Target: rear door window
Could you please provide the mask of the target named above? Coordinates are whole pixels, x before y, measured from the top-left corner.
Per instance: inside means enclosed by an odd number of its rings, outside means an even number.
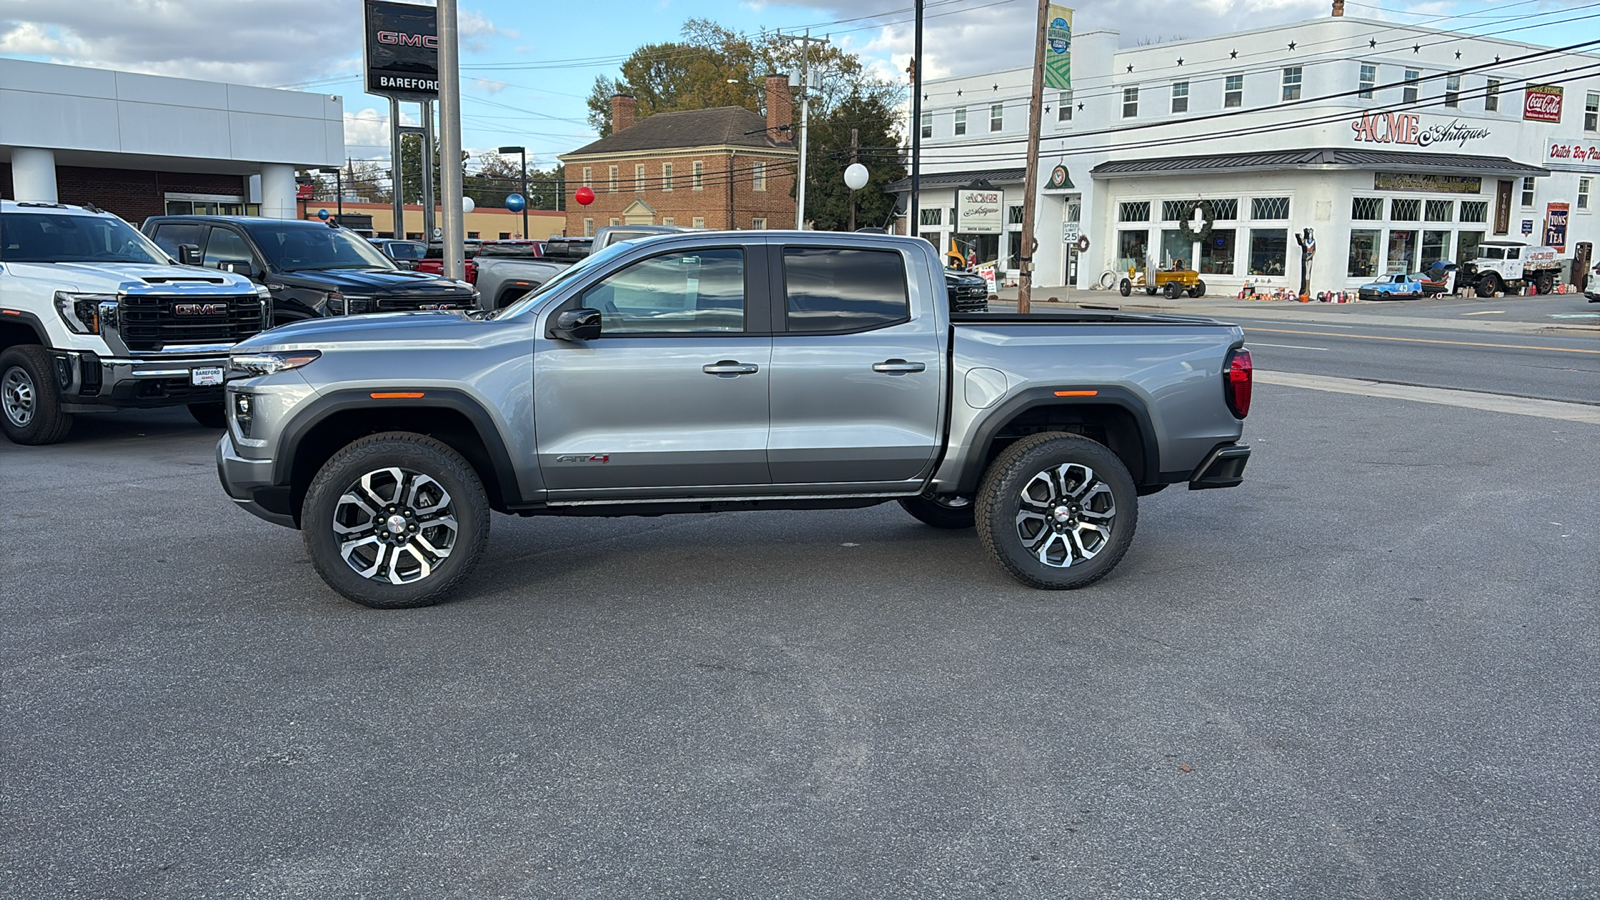
[[[790,247],[783,250],[783,271],[785,291],[787,331],[802,333],[832,333],[864,331],[910,321],[910,312],[905,263],[899,253],[886,250]]]

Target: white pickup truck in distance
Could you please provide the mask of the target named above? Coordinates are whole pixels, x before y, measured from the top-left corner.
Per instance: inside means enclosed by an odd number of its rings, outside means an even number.
[[[269,314],[269,294],[238,274],[178,265],[163,250],[118,217],[94,208],[0,200],[0,428],[16,444],[50,444],[65,438],[75,413],[185,405],[203,426],[223,428],[223,383],[230,347],[240,339],[261,332]]]
[[[1110,572],[1132,544],[1140,496],[1179,482],[1195,489],[1237,486],[1251,450],[1240,442],[1253,374],[1240,327],[1201,318],[1080,312],[1055,315],[951,314],[941,261],[929,242],[911,237],[817,232],[739,231],[672,234],[622,242],[597,251],[502,311],[325,318],[276,328],[236,347],[229,390],[230,430],[217,447],[218,472],[228,495],[256,516],[298,530],[317,570],[333,590],[374,608],[435,604],[469,574],[483,549],[492,511],[531,516],[618,516],[748,509],[855,508],[897,501],[914,517],[940,528],[973,528],[998,564],[1026,585],[1053,590],[1086,586]]]

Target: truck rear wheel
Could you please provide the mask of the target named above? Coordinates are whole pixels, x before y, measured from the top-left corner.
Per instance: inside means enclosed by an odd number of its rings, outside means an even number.
[[[901,498],[899,503],[906,512],[926,524],[942,529],[963,529],[975,527],[975,505],[970,501],[958,506],[943,502],[939,499],[920,496],[913,498]]]
[[[330,587],[352,601],[369,607],[387,609],[421,607],[438,603],[468,577],[482,553],[489,531],[489,506],[484,488],[473,467],[449,446],[430,437],[414,433],[386,432],[359,439],[335,453],[314,477],[302,505],[302,538],[316,571]]]
[[[1119,458],[1105,446],[1081,436],[1043,432],[1015,442],[996,458],[985,474],[976,499],[976,522],[979,538],[989,552],[1016,580],[1035,588],[1055,590],[1080,588],[1101,579],[1119,563],[1131,544],[1137,523],[1137,492],[1131,476]]]
[[[27,445],[44,445],[60,442],[71,429],[72,417],[61,410],[61,395],[54,378],[50,357],[44,347],[30,344],[14,346],[0,353],[0,427],[12,442]]]

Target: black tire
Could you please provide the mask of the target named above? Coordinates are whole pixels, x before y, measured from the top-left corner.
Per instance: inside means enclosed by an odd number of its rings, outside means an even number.
[[[1196,280],[1194,285],[1187,291],[1192,298],[1199,298],[1203,297],[1206,291],[1206,286],[1203,280]]]
[[[408,432],[387,432],[361,438],[335,453],[313,478],[302,505],[302,539],[317,572],[332,589],[358,604],[381,609],[414,608],[439,603],[468,577],[482,554],[488,537],[490,509],[482,483],[473,467],[451,447],[431,437]],[[342,553],[336,524],[351,534],[350,562]],[[387,563],[389,580],[378,580]],[[366,574],[356,568],[371,562]],[[391,583],[397,575],[405,583]]]
[[[1497,293],[1502,291],[1504,286],[1497,274],[1490,272],[1483,275],[1480,280],[1478,286],[1480,296],[1492,297]]]
[[[937,528],[948,529],[963,529],[975,527],[975,505],[970,501],[961,506],[950,506],[933,499],[919,496],[914,498],[901,498],[899,503],[906,512],[924,523]]]
[[[189,411],[196,422],[203,427],[211,429],[224,429],[227,424],[226,408],[222,402],[214,403],[194,403],[188,404]]]
[[[1549,272],[1545,272],[1536,277],[1533,282],[1536,294],[1545,295],[1551,294],[1554,290],[1555,278],[1554,274]]]
[[[1148,286],[1144,289],[1147,296],[1155,296],[1157,293],[1157,288],[1153,286]]]
[[[1183,289],[1179,283],[1174,281],[1165,282],[1163,289],[1163,296],[1168,300],[1176,300],[1181,296]]]
[[[0,354],[0,428],[12,442],[25,445],[45,445],[60,442],[70,430],[74,419],[61,409],[61,397],[48,351],[42,345],[15,345]]]
[[[1118,287],[1120,295],[1124,297],[1127,297],[1131,295],[1132,289],[1131,281],[1126,278],[1121,279]]]
[[[987,469],[976,497],[976,525],[979,537],[988,552],[1019,582],[1038,589],[1056,590],[1082,588],[1104,577],[1120,562],[1131,544],[1137,524],[1137,490],[1122,461],[1105,446],[1081,436],[1043,432],[1018,441],[1001,453]]]

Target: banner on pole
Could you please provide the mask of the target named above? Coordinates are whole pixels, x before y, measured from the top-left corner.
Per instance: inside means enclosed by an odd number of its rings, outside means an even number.
[[[1041,37],[1045,42],[1044,84],[1046,88],[1062,91],[1071,91],[1070,54],[1073,10],[1062,6],[1048,5],[1046,33]]]

